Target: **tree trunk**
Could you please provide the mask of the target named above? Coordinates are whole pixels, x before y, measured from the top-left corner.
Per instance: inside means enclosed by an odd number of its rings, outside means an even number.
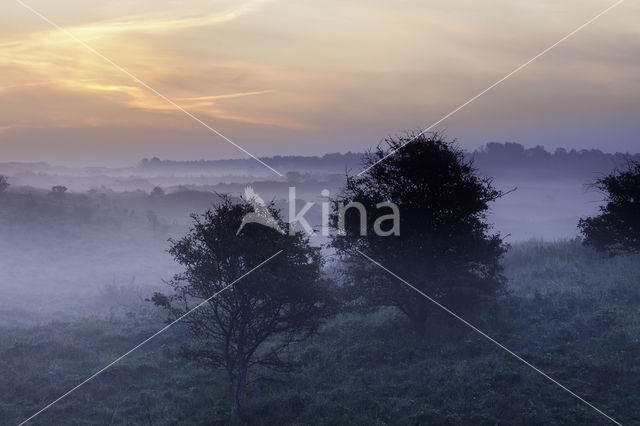
[[[231,393],[232,403],[230,416],[232,421],[236,419],[240,411],[241,406],[244,397],[246,385],[247,371],[247,367],[241,367],[237,377],[231,381]]]

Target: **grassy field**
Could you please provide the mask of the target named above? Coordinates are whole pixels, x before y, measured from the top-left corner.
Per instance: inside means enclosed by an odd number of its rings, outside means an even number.
[[[423,333],[412,332],[402,317],[389,308],[366,316],[347,312],[327,322],[317,336],[293,348],[290,355],[300,366],[291,373],[256,372],[239,424],[458,424],[481,425],[510,424],[608,424],[601,415],[450,316],[435,309],[430,327]],[[513,246],[504,259],[511,293],[482,308],[469,321],[624,425],[640,425],[640,259],[636,256],[605,258],[572,240],[554,243],[534,241]],[[185,360],[176,354],[184,339],[176,326],[40,415],[32,424],[49,425],[128,425],[228,424],[229,403],[224,373]],[[162,327],[164,317],[150,305],[124,316],[51,323],[33,327],[4,327],[0,333],[0,424],[17,424]]]

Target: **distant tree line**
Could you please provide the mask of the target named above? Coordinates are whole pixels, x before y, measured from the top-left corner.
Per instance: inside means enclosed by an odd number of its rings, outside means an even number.
[[[338,172],[344,172],[347,165],[352,167],[357,166],[361,163],[362,157],[362,153],[350,153],[345,154],[337,153],[326,154],[320,157],[316,156],[279,156],[267,157],[261,158],[266,162],[273,167],[288,170],[301,170],[308,171],[316,169],[332,169]],[[138,167],[144,170],[160,170],[164,169],[177,170],[209,170],[214,169],[234,171],[238,169],[247,170],[261,170],[263,166],[261,166],[252,159],[204,160],[186,161],[164,160],[155,157],[142,159]]]
[[[640,161],[640,154],[616,153],[605,153],[598,149],[580,150],[559,148],[552,152],[547,151],[542,145],[527,149],[522,144],[508,142],[506,143],[488,143],[481,149],[466,156],[473,159],[477,168],[493,176],[525,175],[534,178],[542,178],[571,177],[583,180],[589,180],[594,178],[594,174],[607,172],[616,165],[622,165],[629,161]]]
[[[463,152],[465,159],[474,162],[476,168],[483,173],[496,177],[522,176],[544,178],[571,177],[583,180],[593,178],[593,173],[609,171],[613,165],[623,165],[627,160],[640,161],[640,154],[616,153],[605,153],[599,149],[583,150],[559,148],[552,152],[548,151],[542,146],[527,148],[520,144],[512,142],[500,143],[492,142],[473,152]],[[343,174],[347,170],[358,168],[366,158],[366,153],[350,153],[333,153],[322,156],[277,156],[261,158],[268,164],[284,172],[299,172],[320,171]],[[138,167],[143,170],[207,171],[216,170],[230,173],[239,170],[260,171],[262,167],[251,159],[209,160],[186,161],[164,160],[154,157],[142,159]],[[292,183],[297,181],[289,175],[286,179]]]

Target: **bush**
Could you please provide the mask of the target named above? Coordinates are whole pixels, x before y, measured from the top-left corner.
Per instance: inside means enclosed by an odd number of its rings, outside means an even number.
[[[596,181],[594,186],[604,194],[606,204],[600,207],[600,215],[580,220],[578,226],[584,237],[584,243],[602,251],[606,251],[612,254],[623,252],[640,252],[640,163],[631,161],[624,170],[614,172]]]
[[[189,359],[197,360],[213,367],[222,367],[228,375],[232,402],[231,417],[235,418],[238,414],[253,367],[261,366],[278,370],[287,369],[291,364],[282,356],[292,343],[301,341],[313,334],[328,311],[329,300],[321,273],[322,259],[318,248],[311,247],[303,234],[285,235],[262,225],[250,223],[239,231],[243,218],[253,210],[249,204],[237,204],[225,196],[221,204],[202,215],[193,215],[194,224],[188,235],[177,241],[173,241],[169,252],[185,269],[169,283],[174,293],[169,296],[155,294],[153,301],[170,312],[170,322],[179,318],[194,338],[193,345],[184,348],[182,352]],[[266,206],[269,212],[283,229],[285,225],[272,207]]]
[[[348,176],[346,186],[340,198],[335,201],[336,211],[350,203],[361,203],[368,213],[361,219],[356,209],[347,209],[343,221],[336,212],[332,219],[334,227],[344,226],[344,235],[333,236],[332,244],[347,265],[352,299],[363,299],[365,306],[395,306],[408,316],[418,329],[423,326],[426,318],[434,308],[427,300],[361,256],[360,250],[428,295],[455,309],[470,309],[483,298],[497,295],[504,285],[500,260],[505,250],[501,237],[491,232],[485,216],[490,203],[500,197],[503,193],[493,188],[491,179],[479,177],[471,163],[465,160],[463,153],[454,143],[446,141],[436,133],[429,137],[422,135],[387,140],[388,146],[366,156],[365,163],[370,168],[361,176]],[[375,232],[376,222],[388,214],[388,210],[378,208],[380,203],[394,202],[399,208],[399,225],[397,234],[382,236]],[[361,226],[367,229],[366,235],[362,235]]]

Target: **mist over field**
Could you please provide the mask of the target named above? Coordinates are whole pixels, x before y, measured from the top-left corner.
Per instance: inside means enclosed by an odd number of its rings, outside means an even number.
[[[275,180],[271,172],[250,160],[175,162],[170,160],[146,159],[133,168],[67,168],[41,163],[20,163],[0,164],[0,174],[7,175],[12,186],[3,196],[0,249],[4,260],[11,262],[0,272],[5,296],[0,303],[0,317],[6,322],[39,321],[60,317],[112,312],[143,301],[150,289],[155,288],[178,270],[166,252],[168,238],[180,236],[188,230],[191,213],[202,213],[218,200],[218,193],[241,197],[246,186],[251,186],[266,200],[274,200],[287,216],[289,187],[295,187],[299,210],[307,202],[317,203],[305,216],[316,229],[321,223],[321,203],[328,200],[320,194],[324,188],[337,195],[344,183],[345,172],[358,172],[361,168],[361,154],[333,154],[322,157],[286,157],[270,159],[270,163],[286,174],[286,178]],[[526,150],[515,144],[495,144],[471,155],[480,174],[494,177],[496,187],[511,192],[493,205],[490,220],[510,244],[533,239],[552,241],[577,237],[577,220],[596,211],[602,195],[587,186],[594,180],[624,162],[624,155],[607,155],[597,151],[551,155],[543,150]],[[49,190],[56,185],[63,185],[69,189],[62,197],[55,197]],[[318,245],[327,242],[319,235],[311,240]],[[164,195],[151,195],[154,187],[162,188]],[[138,291],[140,300],[130,297]]]
[[[362,154],[352,153],[309,157],[273,157],[264,159],[284,175],[281,179],[251,160],[181,161],[153,158],[122,168],[62,167],[45,163],[0,163],[0,175],[6,176],[10,185],[0,196],[0,287],[3,293],[0,302],[0,368],[12,372],[0,393],[8,395],[0,406],[1,423],[14,422],[28,414],[15,401],[28,401],[33,410],[85,376],[162,327],[165,317],[151,301],[182,268],[168,252],[170,239],[179,240],[191,230],[192,217],[222,203],[225,195],[242,204],[247,186],[281,212],[288,222],[290,188],[295,188],[296,211],[313,202],[305,217],[317,231],[323,223],[322,206],[344,191],[345,177],[362,171]],[[465,153],[479,176],[488,177],[505,195],[491,204],[487,220],[510,247],[501,261],[513,301],[479,318],[494,334],[555,371],[560,371],[556,361],[541,359],[534,343],[521,346],[519,336],[546,341],[549,350],[570,356],[566,344],[588,357],[603,349],[611,339],[623,339],[625,357],[637,352],[637,340],[629,340],[637,331],[640,268],[636,257],[609,259],[580,244],[577,222],[597,213],[604,196],[589,184],[640,156],[631,154],[608,154],[595,150],[546,152],[542,147],[527,149],[515,143],[490,143],[478,151]],[[295,349],[308,374],[324,374],[322,363],[332,364],[331,385],[295,375],[270,377],[247,390],[249,397],[240,419],[248,424],[263,414],[266,424],[289,423],[294,417],[306,422],[369,424],[378,418],[393,423],[413,423],[484,424],[491,418],[502,425],[504,416],[517,416],[513,424],[541,418],[560,423],[592,421],[594,415],[546,384],[541,397],[538,378],[509,361],[509,367],[495,367],[505,359],[444,317],[436,315],[422,343],[408,347],[406,353],[393,352],[415,339],[409,331],[394,331],[396,343],[388,342],[389,328],[402,327],[403,321],[392,308],[365,314],[344,312],[327,321],[310,343]],[[189,342],[183,334],[166,334],[139,356],[118,367],[86,391],[93,408],[73,399],[43,415],[41,424],[75,422],[130,424],[225,424],[229,407],[221,373],[179,361],[179,347]],[[484,413],[460,396],[447,371],[454,369],[458,381],[474,375],[472,368],[482,368],[482,378],[468,386],[468,391],[485,397],[478,404],[498,407]],[[340,263],[326,236],[318,234],[309,239],[328,259],[323,271],[330,277],[339,277]],[[524,401],[505,398],[510,386],[538,395],[538,413],[524,413]],[[606,375],[601,361],[594,361],[588,381],[615,390]],[[627,399],[605,402],[631,420],[640,411]],[[374,376],[381,373],[390,382],[406,388],[394,400]],[[548,324],[538,326],[526,315],[515,315],[518,309],[544,321],[558,317],[562,324],[549,336]],[[338,378],[350,374],[376,395],[353,399],[360,386]],[[42,373],[56,376],[49,389],[34,393],[31,383],[42,380]],[[407,370],[392,371],[385,367],[387,357],[404,360]],[[575,328],[597,326],[604,330],[598,338],[587,337]],[[639,379],[636,364],[620,391]],[[53,373],[41,372],[50,357],[57,363]],[[279,414],[269,407],[284,400],[288,408]],[[570,382],[588,379],[576,372],[563,378]],[[209,397],[179,397],[180,392],[201,392]],[[123,386],[138,389],[121,394],[113,390]],[[411,371],[421,372],[414,380],[403,376]],[[260,397],[261,389],[273,392],[270,397]],[[506,327],[500,318],[511,318],[513,323]],[[435,394],[426,390],[438,383]],[[502,395],[497,403],[491,392]],[[31,369],[27,376],[15,372]],[[409,402],[420,398],[419,407]],[[384,347],[397,348],[386,354]],[[329,189],[329,198],[320,193]]]
[[[250,186],[265,200],[274,201],[288,218],[289,187],[295,187],[298,212],[307,201],[316,203],[305,216],[316,230],[322,223],[321,203],[328,201],[320,192],[328,188],[331,197],[337,195],[344,184],[345,171],[353,174],[362,170],[361,154],[328,154],[323,157],[273,157],[267,161],[286,175],[282,180],[252,160],[202,161],[186,162],[146,158],[134,167],[112,168],[71,168],[39,163],[1,163],[0,174],[7,175],[11,185],[3,197],[0,209],[0,252],[6,265],[0,272],[4,297],[0,301],[0,319],[7,323],[35,322],[53,319],[119,312],[145,304],[144,299],[179,269],[167,253],[169,238],[176,238],[186,233],[191,222],[190,214],[203,212],[219,200],[218,194],[230,194],[237,198],[243,196],[245,187]],[[509,193],[492,205],[489,220],[508,243],[515,244],[530,240],[552,241],[576,238],[578,219],[596,212],[603,195],[588,186],[594,180],[624,163],[629,156],[592,151],[547,153],[543,148],[526,150],[518,144],[490,144],[482,150],[469,155],[481,175],[493,177],[495,186]],[[69,190],[59,197],[50,192],[54,185],[63,185]],[[315,245],[327,243],[320,234],[310,240]],[[162,187],[162,195],[151,194],[155,187]]]

